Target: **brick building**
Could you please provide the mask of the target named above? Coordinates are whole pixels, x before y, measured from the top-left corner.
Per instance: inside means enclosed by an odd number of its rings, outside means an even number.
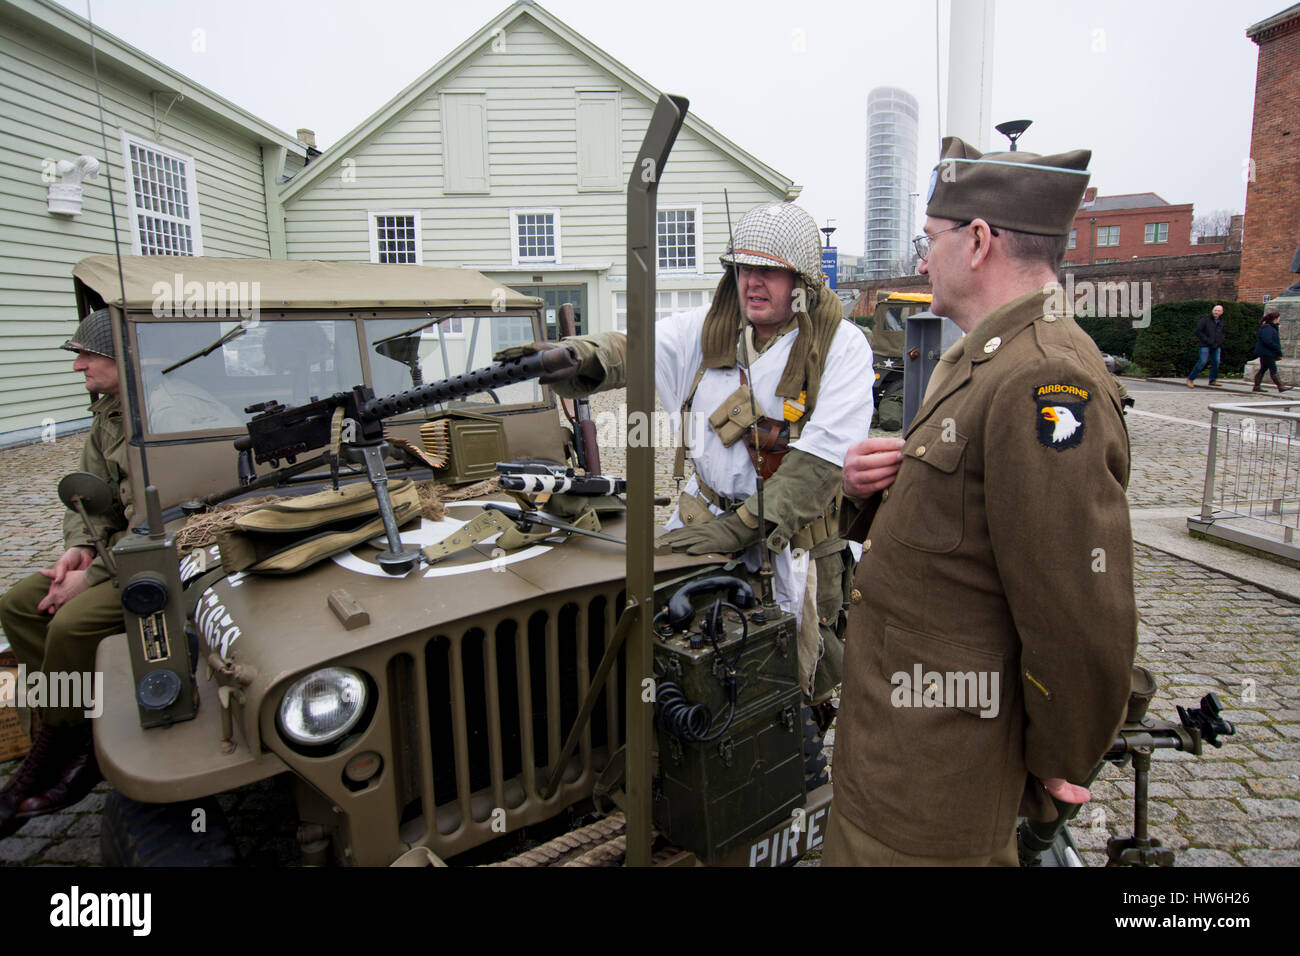
[[[1083,203],[1075,217],[1065,262],[1072,265],[1087,265],[1154,257],[1182,256],[1202,252],[1223,251],[1222,247],[1214,249],[1194,245],[1191,236],[1193,213],[1193,204],[1171,204],[1153,192],[1099,197],[1096,187],[1088,187]]]
[[[1300,31],[1300,4],[1295,5],[1248,28],[1247,35],[1259,48],[1254,113],[1250,154],[1254,164],[1254,176],[1247,187],[1246,220],[1239,291],[1242,301],[1262,301],[1265,296],[1276,296],[1300,278],[1289,270],[1300,239]]]
[[[1071,281],[1076,288],[1086,281],[1099,285],[1103,283],[1149,284],[1152,305],[1197,299],[1214,299],[1229,301],[1237,299],[1237,285],[1242,256],[1234,252],[1202,253],[1198,244],[1195,254],[1159,259],[1149,257],[1104,264],[1065,266],[1060,273],[1062,282]],[[886,279],[840,282],[840,291],[858,289],[861,296],[852,314],[856,317],[873,315],[877,292],[883,290],[902,292],[930,292],[928,276],[913,275]]]

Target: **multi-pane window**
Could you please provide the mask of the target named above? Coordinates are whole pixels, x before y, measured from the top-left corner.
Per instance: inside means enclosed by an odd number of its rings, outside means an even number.
[[[514,227],[514,238],[517,252],[516,261],[558,261],[558,214],[552,211],[522,211],[513,213]]]
[[[168,255],[191,256],[203,254],[198,218],[197,195],[194,186],[194,160],[123,133],[124,152],[131,176],[130,208],[134,238],[142,255]]]
[[[374,241],[373,258],[375,262],[386,264],[419,264],[419,233],[414,215],[375,214],[373,218],[374,228]]]
[[[370,210],[368,218],[371,263],[422,265],[422,224],[420,210]]]
[[[1120,243],[1120,226],[1115,225],[1111,226],[1103,226],[1097,227],[1096,234],[1096,246],[1118,246]]]
[[[1168,243],[1169,222],[1145,223],[1145,233],[1144,242],[1147,244]]]
[[[657,263],[659,271],[697,271],[698,265],[697,249],[698,245],[697,210],[693,208],[665,209],[657,211],[657,228],[658,246]]]
[[[712,290],[671,290],[656,292],[656,321],[676,313],[708,305],[712,302]],[[616,331],[627,331],[627,292],[615,292],[613,314]]]
[[[1066,249],[1075,249],[1077,242],[1077,229],[1071,229],[1069,233]]]
[[[712,294],[709,290],[670,290],[656,293],[656,320],[662,319],[674,314],[707,305],[711,302]]]

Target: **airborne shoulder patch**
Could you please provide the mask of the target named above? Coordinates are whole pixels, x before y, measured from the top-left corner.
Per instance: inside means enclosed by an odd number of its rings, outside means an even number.
[[[1082,444],[1085,428],[1085,409],[1091,398],[1089,390],[1071,384],[1053,383],[1041,385],[1035,388],[1035,399],[1037,411],[1037,438],[1044,446],[1061,451]]]

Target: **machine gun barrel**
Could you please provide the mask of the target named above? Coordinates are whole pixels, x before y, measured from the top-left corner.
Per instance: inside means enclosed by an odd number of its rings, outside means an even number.
[[[333,421],[336,411],[342,408],[344,417],[355,421],[357,444],[371,444],[383,438],[382,420],[432,404],[454,400],[482,391],[531,379],[560,380],[576,372],[577,360],[568,349],[553,349],[509,360],[447,379],[377,398],[369,388],[362,386],[289,409],[277,402],[247,407],[246,412],[257,413],[247,424],[248,435],[235,440],[237,450],[252,450],[257,463],[272,462],[276,468],[280,459],[287,459],[292,465],[297,455],[330,445]]]
[[[543,377],[562,379],[576,371],[578,361],[568,349],[559,348],[547,350],[498,363],[488,367],[383,397],[373,398],[363,404],[360,410],[361,418],[374,420],[387,418],[429,405],[448,401],[478,392]]]

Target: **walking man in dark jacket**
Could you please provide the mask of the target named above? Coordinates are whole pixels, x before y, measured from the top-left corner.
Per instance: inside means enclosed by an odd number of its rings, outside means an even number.
[[[1187,380],[1188,388],[1195,388],[1194,381],[1208,363],[1210,369],[1208,385],[1217,387],[1222,385],[1217,381],[1221,350],[1226,337],[1225,324],[1223,318],[1224,308],[1220,305],[1214,305],[1211,315],[1204,316],[1198,321],[1195,332],[1199,345],[1199,358]]]

